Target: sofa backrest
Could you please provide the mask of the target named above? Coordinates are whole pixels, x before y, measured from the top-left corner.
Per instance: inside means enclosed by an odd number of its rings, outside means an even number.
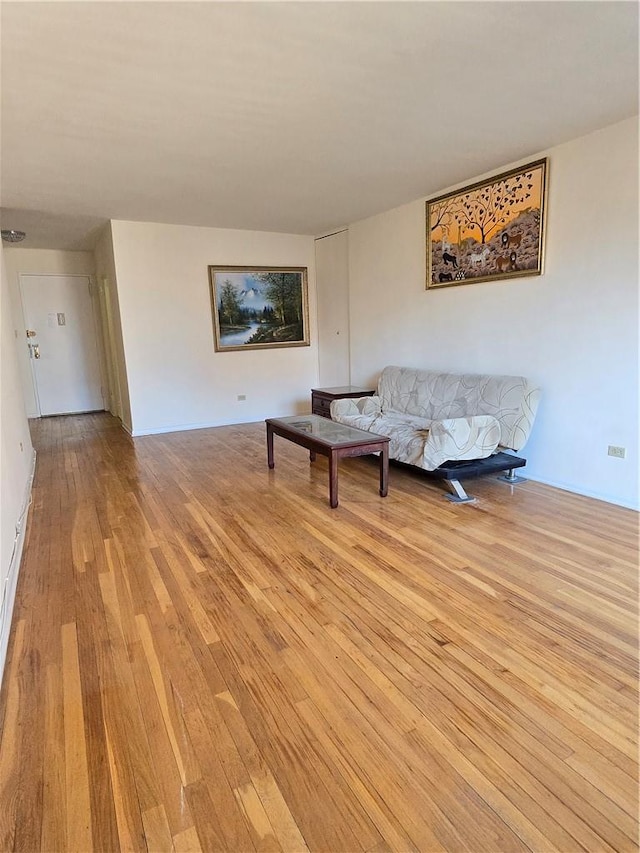
[[[541,393],[540,389],[532,385],[525,377],[513,376],[441,373],[405,367],[387,366],[383,370],[379,380],[378,389],[382,411],[401,413],[432,420],[480,415],[491,415],[498,420],[501,430],[500,446],[518,451],[524,446],[529,436],[537,409]]]

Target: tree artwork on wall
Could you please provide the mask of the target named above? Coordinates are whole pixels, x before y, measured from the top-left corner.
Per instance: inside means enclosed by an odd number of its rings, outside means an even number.
[[[547,162],[545,158],[426,202],[427,270],[426,289],[524,276],[540,275],[543,271],[543,245]]]
[[[216,352],[309,345],[307,267],[265,267],[209,266],[209,276],[214,327],[214,342]]]

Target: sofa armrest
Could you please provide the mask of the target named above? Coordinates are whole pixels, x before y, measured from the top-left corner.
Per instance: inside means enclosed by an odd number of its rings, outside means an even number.
[[[332,401],[330,405],[330,411],[332,419],[337,420],[344,416],[375,415],[380,414],[381,410],[380,402],[380,398],[375,396],[367,396],[360,398],[352,398],[340,399]]]
[[[424,467],[428,470],[433,470],[447,461],[478,459],[490,456],[498,446],[501,434],[499,422],[491,415],[477,415],[466,417],[445,419],[437,421],[433,421],[424,448]]]

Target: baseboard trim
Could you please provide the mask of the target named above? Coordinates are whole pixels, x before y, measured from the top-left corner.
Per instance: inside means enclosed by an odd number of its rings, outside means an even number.
[[[528,480],[552,487],[578,495],[636,511],[640,511],[640,503],[635,504],[631,501],[627,501],[614,496],[603,494],[595,491],[583,489],[578,487],[574,484],[568,484],[561,482],[532,475],[528,470],[524,470],[525,475]]]
[[[7,576],[4,582],[4,588],[0,593],[2,597],[0,606],[0,685],[2,684],[10,637],[17,586],[25,540],[36,462],[36,453],[34,449],[33,452],[30,473],[26,484],[24,498],[16,524],[16,536]]]
[[[218,421],[190,424],[174,425],[163,427],[134,429],[131,433],[132,437],[137,437],[177,432],[210,428],[260,422],[259,420],[252,421],[242,420],[231,422],[227,421]]]

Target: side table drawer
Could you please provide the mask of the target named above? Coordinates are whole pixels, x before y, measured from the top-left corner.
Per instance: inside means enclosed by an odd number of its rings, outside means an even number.
[[[330,418],[330,408],[331,400],[314,394],[312,397],[312,413],[323,417]]]

